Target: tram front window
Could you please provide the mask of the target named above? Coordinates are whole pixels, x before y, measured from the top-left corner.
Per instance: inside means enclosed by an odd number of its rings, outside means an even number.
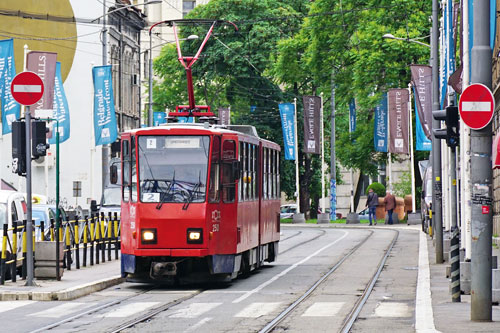
[[[180,203],[205,202],[210,137],[206,136],[140,136],[138,140],[140,198],[142,202],[170,203],[175,202]]]

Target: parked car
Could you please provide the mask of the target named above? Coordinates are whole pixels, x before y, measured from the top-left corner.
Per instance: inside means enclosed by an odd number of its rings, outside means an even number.
[[[293,216],[297,211],[297,205],[295,204],[286,204],[280,206],[280,219],[288,219],[293,217]]]
[[[105,188],[102,195],[99,210],[99,214],[103,212],[106,217],[110,212],[113,216],[115,212],[120,216],[121,210],[121,186],[111,186]]]
[[[430,220],[430,211],[432,207],[432,165],[429,165],[425,170],[422,181],[423,181],[422,185],[421,208],[422,230],[426,232],[429,226]]]
[[[369,220],[369,208],[366,208],[362,210],[363,211],[358,212],[359,218],[361,220]]]
[[[35,223],[35,232],[36,240],[41,240],[41,228],[40,230],[41,221],[44,221],[45,234],[46,240],[50,235],[50,219],[56,219],[56,205],[36,204],[32,206],[32,218]],[[67,213],[60,207],[60,221],[63,222],[67,221],[68,219]]]

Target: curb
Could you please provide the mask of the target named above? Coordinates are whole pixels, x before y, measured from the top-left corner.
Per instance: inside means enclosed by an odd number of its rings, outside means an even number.
[[[50,292],[36,291],[4,291],[0,293],[0,301],[30,300],[39,301],[66,301],[75,299],[104,289],[121,283],[126,280],[119,275],[103,279],[63,290]]]

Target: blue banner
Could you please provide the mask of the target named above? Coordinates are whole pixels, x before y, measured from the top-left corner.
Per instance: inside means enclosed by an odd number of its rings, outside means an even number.
[[[153,115],[153,126],[158,126],[162,124],[166,123],[166,112],[154,112]]]
[[[351,100],[349,103],[349,113],[350,125],[349,130],[350,132],[354,132],[356,129],[356,108],[355,101],[356,100],[352,99]]]
[[[252,112],[252,113],[256,110],[257,106],[252,106],[254,105],[250,106],[250,112]]]
[[[61,63],[57,61],[56,66],[56,71],[54,81],[54,89],[53,112],[53,117],[59,121],[58,128],[55,122],[52,125],[52,136],[49,140],[50,144],[56,144],[56,130],[60,131],[59,132],[59,142],[61,143],[67,140],[70,136],[70,117],[68,104],[65,93],[61,73]]]
[[[2,134],[7,134],[12,132],[12,122],[16,120],[20,117],[20,106],[13,98],[11,92],[11,83],[15,75],[15,67],[14,50],[13,39],[0,40],[0,96],[1,108],[2,130]]]
[[[101,145],[110,144],[116,140],[118,135],[113,92],[112,81],[111,65],[106,66],[97,66],[93,68],[94,96],[94,123],[95,145]]]
[[[387,93],[384,93],[380,102],[375,108],[374,131],[374,141],[375,151],[384,152],[388,151],[387,147],[388,125],[388,116],[387,97]]]
[[[279,105],[283,133],[285,150],[285,160],[295,160],[295,149],[296,145],[295,130],[295,126],[294,119],[295,109],[294,104],[290,103],[283,103]]]
[[[418,112],[415,112],[416,119],[415,124],[416,122],[416,150],[419,151],[431,151],[432,149],[432,141],[427,138],[424,131],[420,121]],[[417,110],[417,101],[415,97],[414,101],[415,105],[415,110]],[[416,96],[415,93],[415,88],[413,88],[414,92],[414,96]]]

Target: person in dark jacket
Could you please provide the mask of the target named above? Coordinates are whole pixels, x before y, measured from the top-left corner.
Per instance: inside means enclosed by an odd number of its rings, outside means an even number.
[[[368,207],[369,211],[369,225],[372,225],[372,218],[373,216],[373,221],[375,225],[377,224],[376,219],[376,208],[378,205],[378,195],[374,192],[372,188],[370,188],[369,191],[366,203],[366,207],[364,208]]]
[[[392,195],[390,191],[387,191],[384,199],[385,207],[386,212],[387,210],[388,216],[388,224],[393,224],[393,219],[392,214],[393,216],[393,210],[395,209],[396,205],[396,200],[394,196],[395,195]]]

